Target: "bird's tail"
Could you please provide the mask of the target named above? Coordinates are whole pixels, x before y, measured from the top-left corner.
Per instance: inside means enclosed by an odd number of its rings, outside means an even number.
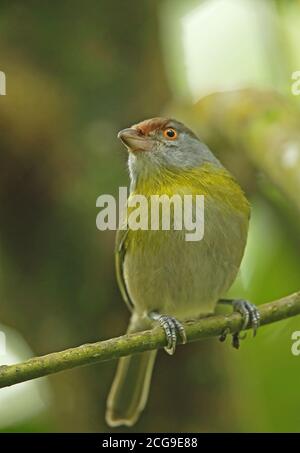
[[[148,397],[153,368],[155,361],[157,351],[148,351],[131,356],[119,359],[116,374],[109,393],[107,401],[106,416],[106,421],[110,426],[114,427],[122,425],[132,426],[138,419],[146,404]],[[139,318],[134,314],[129,324],[128,333],[132,333],[144,330],[149,328],[149,323]]]

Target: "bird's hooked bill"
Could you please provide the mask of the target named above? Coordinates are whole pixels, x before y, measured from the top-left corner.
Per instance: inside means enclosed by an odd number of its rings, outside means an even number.
[[[118,137],[128,149],[128,150],[133,152],[144,151],[150,151],[152,147],[153,142],[150,138],[144,135],[143,135],[137,130],[133,128],[127,128],[122,130],[118,133]]]

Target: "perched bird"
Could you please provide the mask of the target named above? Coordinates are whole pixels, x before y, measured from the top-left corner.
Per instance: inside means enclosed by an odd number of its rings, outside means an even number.
[[[144,330],[159,322],[164,330],[167,340],[166,352],[174,353],[178,334],[185,341],[185,332],[181,321],[213,313],[219,300],[223,298],[235,279],[240,266],[247,238],[250,209],[249,204],[239,184],[199,138],[183,124],[173,119],[153,118],[142,122],[119,132],[118,136],[129,151],[128,163],[131,182],[130,195],[141,194],[148,198],[152,195],[204,195],[204,236],[202,240],[192,242],[186,241],[182,230],[143,230],[121,229],[117,232],[116,249],[116,273],[121,292],[132,314],[128,329],[130,333]],[[156,351],[150,351],[120,359],[107,403],[106,420],[110,426],[126,425],[131,426],[136,422],[147,401]],[[255,331],[259,324],[259,314],[255,306],[246,300],[231,301],[234,310],[239,311],[244,316],[244,327],[251,325]],[[236,333],[233,343],[238,348],[238,337]]]

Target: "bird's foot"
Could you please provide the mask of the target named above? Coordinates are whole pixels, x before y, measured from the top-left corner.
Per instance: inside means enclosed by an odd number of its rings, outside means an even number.
[[[234,311],[238,312],[242,315],[243,319],[243,323],[242,330],[246,329],[248,326],[252,327],[253,331],[253,337],[255,337],[257,332],[257,330],[260,324],[260,315],[259,311],[256,306],[248,301],[244,300],[234,300],[233,303],[233,307]]]
[[[173,355],[175,352],[177,341],[177,336],[178,334],[184,344],[187,340],[185,330],[183,326],[176,318],[169,316],[165,315],[161,315],[157,312],[153,312],[148,315],[153,321],[157,321],[164,330],[166,337],[167,341],[167,345],[164,349],[168,354]]]
[[[245,338],[246,334],[243,336],[240,335],[240,331],[246,329],[249,325],[253,330],[253,337],[255,337],[258,328],[260,323],[260,314],[256,306],[248,301],[244,300],[225,300],[223,299],[219,302],[224,303],[230,303],[233,307],[233,311],[241,314],[243,318],[243,324],[241,330],[237,332],[232,335],[232,344],[234,348],[238,349],[240,345],[240,340]],[[226,337],[230,330],[226,329],[225,330],[220,337],[220,341],[225,341]]]

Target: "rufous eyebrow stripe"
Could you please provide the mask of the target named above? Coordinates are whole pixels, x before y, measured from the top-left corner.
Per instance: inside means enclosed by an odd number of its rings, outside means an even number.
[[[167,125],[170,120],[165,118],[157,117],[149,120],[145,120],[139,123],[132,126],[132,128],[137,130],[143,135],[147,135],[151,132],[157,130],[161,130]]]

